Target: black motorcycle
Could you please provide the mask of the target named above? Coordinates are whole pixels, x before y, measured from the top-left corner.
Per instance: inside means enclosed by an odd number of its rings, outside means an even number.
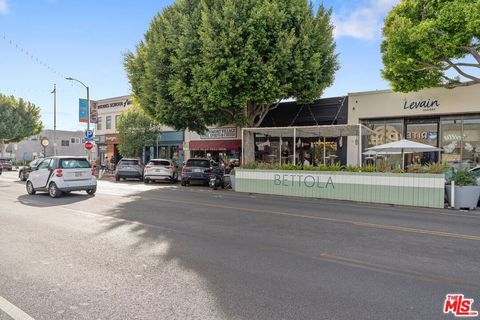
[[[217,190],[220,186],[222,189],[225,188],[225,181],[224,177],[225,173],[225,170],[223,166],[215,166],[217,167],[213,167],[211,171],[210,176],[209,186],[215,190]]]

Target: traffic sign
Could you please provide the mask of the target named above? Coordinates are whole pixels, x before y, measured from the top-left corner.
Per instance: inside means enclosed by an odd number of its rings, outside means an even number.
[[[94,146],[92,142],[88,141],[86,141],[84,145],[85,149],[87,150],[91,150],[93,147]]]
[[[85,133],[85,140],[88,141],[92,141],[94,138],[94,134],[93,130],[86,130]]]

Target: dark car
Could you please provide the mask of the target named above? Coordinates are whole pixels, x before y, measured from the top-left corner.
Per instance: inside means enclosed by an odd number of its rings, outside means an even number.
[[[9,159],[4,158],[0,158],[0,162],[2,166],[3,170],[5,170],[12,171],[13,167],[12,161]]]
[[[115,176],[115,180],[118,181],[121,179],[133,178],[142,181],[144,172],[144,167],[141,163],[140,159],[134,158],[124,158],[119,161],[116,167]]]
[[[29,163],[28,165],[20,168],[19,171],[19,178],[21,181],[25,181],[27,180],[30,173],[31,172],[36,169],[39,164],[43,159],[44,158],[37,158]]]
[[[202,183],[200,184],[208,185],[210,180],[210,174],[212,170],[211,168],[211,164],[209,159],[201,158],[194,158],[188,160],[182,169],[181,176],[181,185],[184,186],[193,182]]]

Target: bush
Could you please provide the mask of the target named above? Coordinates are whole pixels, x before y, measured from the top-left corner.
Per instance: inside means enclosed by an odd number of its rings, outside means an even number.
[[[388,164],[385,160],[381,160],[377,162],[376,167],[376,171],[379,172],[387,172],[389,168]]]
[[[467,186],[472,186],[476,185],[476,178],[475,174],[467,169],[463,169],[456,171],[453,175],[452,180],[455,181],[455,185],[460,187]]]
[[[407,172],[410,173],[425,173],[425,169],[423,168],[421,164],[414,164],[407,166]]]
[[[445,172],[446,167],[444,164],[438,163],[430,163],[426,165],[425,170],[427,172],[433,174],[440,174]]]
[[[376,172],[376,167],[372,165],[369,165],[362,167],[360,172]]]
[[[362,171],[362,167],[356,166],[350,166],[350,165],[346,167],[345,170],[345,171],[350,172],[360,172]]]
[[[395,173],[404,173],[405,171],[403,169],[399,168],[395,168],[390,172]]]

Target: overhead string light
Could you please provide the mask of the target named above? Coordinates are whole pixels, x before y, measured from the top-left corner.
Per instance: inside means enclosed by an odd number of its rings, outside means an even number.
[[[30,52],[26,49],[13,40],[7,37],[5,33],[3,33],[1,37],[1,39],[11,46],[14,49],[19,52],[24,54],[25,55],[35,63],[40,66],[47,69],[52,73],[61,78],[64,79],[67,77],[61,73],[37,57],[37,56]],[[70,85],[73,86],[72,82]]]

